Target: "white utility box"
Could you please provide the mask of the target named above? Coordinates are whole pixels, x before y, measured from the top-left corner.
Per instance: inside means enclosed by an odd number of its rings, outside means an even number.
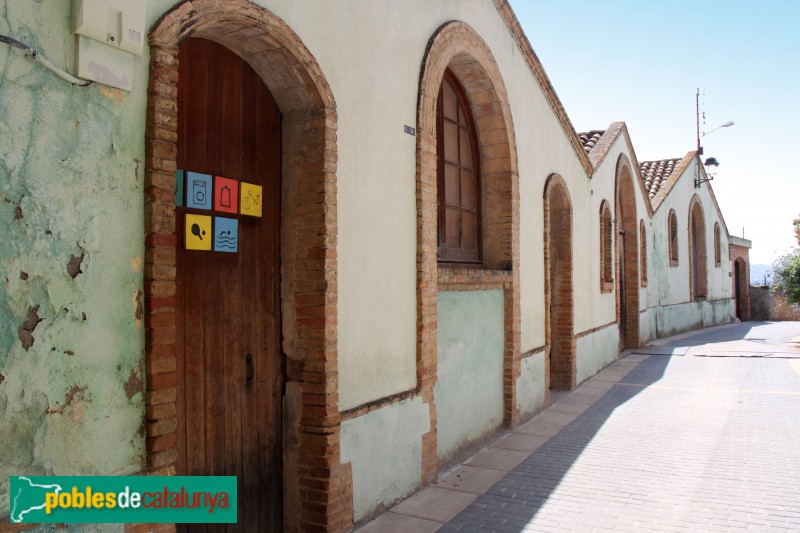
[[[145,26],[146,14],[146,0],[73,0],[73,12],[74,32],[77,36],[77,75],[82,78],[130,91],[133,87],[134,55],[142,55],[146,36]]]

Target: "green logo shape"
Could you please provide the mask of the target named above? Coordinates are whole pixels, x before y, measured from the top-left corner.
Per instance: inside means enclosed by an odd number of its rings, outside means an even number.
[[[18,523],[237,523],[237,477],[231,476],[11,476],[10,481],[10,522]]]

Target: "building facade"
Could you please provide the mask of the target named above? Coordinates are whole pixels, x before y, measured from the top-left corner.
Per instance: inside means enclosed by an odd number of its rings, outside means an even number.
[[[346,531],[415,491],[500,429],[520,424],[547,404],[551,390],[570,390],[616,360],[621,351],[670,334],[732,321],[735,314],[728,232],[709,183],[694,187],[704,170],[695,152],[674,160],[639,163],[624,123],[578,135],[506,0],[378,2],[291,0],[159,0],[146,3],[146,50],[132,62],[131,90],[70,85],[13,48],[0,49],[0,124],[7,140],[0,147],[0,213],[5,281],[0,299],[0,480],[19,474],[226,474],[240,476],[241,520],[267,531]],[[74,65],[76,46],[69,2],[37,10],[26,0],[9,0],[0,14],[0,33],[25,41],[57,64]],[[235,253],[225,249],[219,229],[233,227],[238,241]],[[231,212],[222,191],[228,183],[239,194]],[[0,484],[0,514],[8,508],[8,484]]]

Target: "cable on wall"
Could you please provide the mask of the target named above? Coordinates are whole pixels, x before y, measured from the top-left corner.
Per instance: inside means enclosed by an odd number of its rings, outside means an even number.
[[[11,37],[4,35],[0,35],[0,42],[5,44],[22,50],[34,60],[53,72],[61,78],[74,85],[81,86],[86,86],[92,83],[91,81],[79,79],[53,64],[41,54],[28,45]]]

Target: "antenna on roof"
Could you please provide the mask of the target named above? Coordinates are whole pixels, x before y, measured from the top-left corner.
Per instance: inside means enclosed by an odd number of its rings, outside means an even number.
[[[699,100],[700,90],[698,86],[696,94],[696,115],[697,137],[697,151],[698,155],[703,155],[703,149],[700,143],[700,137],[701,139],[700,130],[700,121]],[[703,112],[703,124],[705,127],[705,112]]]
[[[696,143],[698,155],[702,155],[702,152],[700,150],[700,139],[699,116],[699,86],[696,93],[696,121],[697,141],[697,145]]]
[[[714,132],[719,129],[734,126],[734,121],[729,121],[707,132],[704,130],[701,136],[700,131],[700,119],[699,100],[700,90],[698,86],[696,93],[696,114],[697,136],[697,156],[703,156],[703,148],[700,144],[701,138]],[[699,188],[702,183],[713,180],[719,165],[717,159],[713,157],[708,157],[704,164],[707,168],[707,177],[702,180],[699,174],[699,167],[695,168],[695,187]],[[705,110],[702,114],[704,129],[706,123]]]

